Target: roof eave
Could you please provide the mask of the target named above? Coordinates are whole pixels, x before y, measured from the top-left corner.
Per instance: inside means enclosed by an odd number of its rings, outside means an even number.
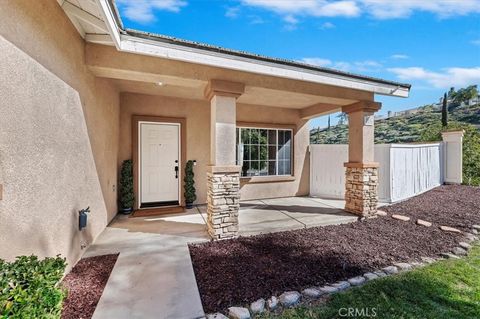
[[[143,32],[133,31],[129,32],[123,29],[116,10],[109,0],[97,0],[103,12],[107,26],[117,49],[126,52],[206,65],[259,74],[336,86],[372,92],[376,94],[401,97],[409,97],[410,85],[352,74],[330,69],[320,68],[291,61],[273,59],[230,50],[222,50],[216,47],[202,48],[197,45],[183,45],[177,44],[173,41],[162,41]],[[186,41],[186,43],[194,43]]]

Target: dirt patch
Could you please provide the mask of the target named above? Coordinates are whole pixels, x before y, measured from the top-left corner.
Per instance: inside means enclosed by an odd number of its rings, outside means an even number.
[[[73,268],[71,272],[63,279],[62,284],[68,291],[68,296],[64,301],[61,319],[84,319],[91,318],[99,301],[112,270],[118,257],[118,254],[112,254],[85,258],[81,259]]]
[[[207,313],[224,310],[229,306],[247,304],[259,298],[266,298],[290,290],[298,290],[310,286],[317,286],[342,280],[398,262],[411,261],[419,261],[422,256],[434,257],[455,247],[462,235],[441,231],[435,223],[440,220],[447,225],[455,227],[465,227],[473,222],[480,223],[480,213],[477,205],[480,198],[480,188],[457,187],[445,186],[411,199],[417,204],[411,205],[406,202],[388,207],[388,213],[400,213],[413,217],[407,222],[393,219],[389,216],[343,225],[336,225],[245,237],[229,240],[190,245],[190,253],[204,309]],[[428,227],[416,225],[414,215],[407,214],[407,210],[394,209],[400,207],[408,207],[417,213],[424,212],[421,218],[434,221],[434,226]],[[459,197],[449,196],[449,209],[438,209],[439,203],[435,198],[446,196],[451,190]],[[476,215],[472,210],[477,206]],[[436,219],[426,218],[435,215]],[[420,199],[425,196],[426,202]]]

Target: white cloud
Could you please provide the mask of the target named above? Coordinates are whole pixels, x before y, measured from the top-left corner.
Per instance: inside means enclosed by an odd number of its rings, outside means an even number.
[[[259,24],[264,24],[265,22],[265,20],[264,20],[260,17],[256,15],[251,15],[249,16],[250,22],[250,24],[254,24],[252,25]]]
[[[388,71],[395,73],[398,79],[407,81],[414,80],[419,80],[427,83],[437,88],[461,87],[473,84],[480,83],[480,67],[465,68],[455,67],[447,68],[440,70],[443,72],[436,72],[427,70],[421,67],[409,67],[405,68],[390,68]]]
[[[319,17],[326,16],[330,17],[337,16],[343,16],[350,17],[359,15],[359,8],[354,1],[345,0],[332,2],[333,1],[321,0],[303,0],[299,1],[279,0],[241,0],[241,3],[248,6],[259,7],[276,12],[280,14],[293,15],[305,15]]]
[[[285,27],[285,29],[290,30],[294,30],[297,28],[297,24],[299,23],[298,19],[296,18],[292,15],[285,15],[283,19],[286,24]]]
[[[416,11],[420,11],[432,13],[442,18],[465,15],[472,13],[480,13],[480,0],[463,0],[459,1],[449,0],[406,0],[396,1],[374,0],[358,0],[362,7],[364,12],[366,12],[375,18],[380,19],[407,18]]]
[[[382,68],[382,64],[378,62],[371,60],[366,60],[364,61],[358,61],[353,63],[353,70],[357,72],[367,72],[376,71]]]
[[[225,16],[231,18],[237,18],[240,10],[240,7],[230,7],[226,9]]]
[[[116,2],[121,10],[123,15],[130,20],[141,23],[146,23],[151,22],[156,20],[154,12],[156,10],[161,10],[173,12],[179,12],[181,8],[187,5],[187,2],[180,0],[137,0],[133,1],[129,0],[117,0]]]
[[[480,37],[479,39],[473,40],[470,42],[474,45],[480,46]]]
[[[399,60],[400,59],[408,59],[409,57],[408,55],[402,54],[394,54],[390,56],[390,58]]]
[[[335,28],[335,25],[333,23],[329,22],[327,22],[323,23],[320,27],[320,29],[324,30],[329,29]]]
[[[480,13],[480,0],[463,0],[459,1],[451,0],[358,0],[342,0],[338,1],[328,0],[300,0],[296,1],[290,0],[238,0],[244,5],[252,7],[257,7],[272,11],[282,15],[320,17],[356,17],[363,14],[368,15],[376,19],[387,19],[406,18],[418,11],[431,13],[439,17],[443,18],[466,15],[476,13]]]
[[[301,62],[312,65],[316,66],[325,67],[332,65],[332,61],[328,59],[318,58],[304,58],[299,61]]]
[[[332,60],[316,57],[306,57],[308,58],[303,58],[299,61],[301,62],[312,65],[323,67],[327,67],[343,71],[350,72],[367,72],[378,71],[383,67],[381,63],[372,60],[358,61],[351,62],[341,61],[330,61]]]

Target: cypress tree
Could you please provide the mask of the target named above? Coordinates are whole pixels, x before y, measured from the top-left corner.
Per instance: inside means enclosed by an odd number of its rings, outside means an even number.
[[[442,125],[443,127],[447,127],[448,123],[448,117],[447,100],[447,94],[445,93],[444,95],[442,107]]]
[[[184,179],[185,185],[185,199],[187,208],[191,208],[193,205],[193,203],[196,199],[196,192],[194,184],[195,184],[194,179],[194,174],[193,169],[194,163],[192,160],[188,160],[185,167],[185,175]]]
[[[133,180],[133,165],[131,160],[125,160],[122,164],[120,178],[120,201],[122,209],[126,211],[130,211],[133,207],[135,199],[134,193]]]

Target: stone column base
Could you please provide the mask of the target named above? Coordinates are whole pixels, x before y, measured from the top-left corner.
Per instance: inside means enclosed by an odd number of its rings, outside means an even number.
[[[238,215],[240,204],[240,196],[239,192],[240,184],[240,175],[238,170],[233,170],[225,172],[220,172],[214,169],[207,173],[207,221],[208,233],[213,240],[225,239],[238,237],[238,232],[239,228],[238,221]]]
[[[378,195],[377,189],[378,187],[378,163],[370,163],[366,164],[360,163],[345,163],[346,173],[345,210],[349,212],[353,213],[362,217],[371,217],[375,215],[377,211]]]

